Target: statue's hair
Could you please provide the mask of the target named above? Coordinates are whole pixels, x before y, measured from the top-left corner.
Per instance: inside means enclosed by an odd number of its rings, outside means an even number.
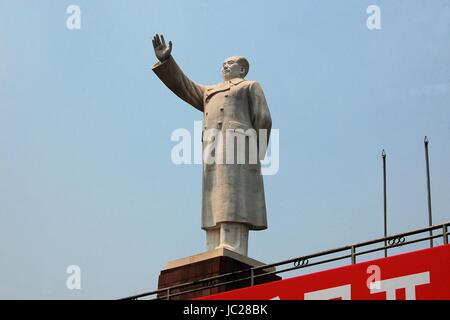
[[[243,76],[244,77],[248,74],[249,70],[249,63],[247,59],[245,57],[241,56],[237,56],[236,58],[236,62],[244,68],[245,68],[245,72]]]

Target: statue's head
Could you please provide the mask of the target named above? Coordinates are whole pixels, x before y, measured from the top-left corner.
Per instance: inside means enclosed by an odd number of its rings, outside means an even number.
[[[224,62],[221,70],[223,78],[226,81],[235,78],[244,78],[247,74],[249,70],[249,63],[247,59],[245,57],[241,56],[234,56],[227,58]]]

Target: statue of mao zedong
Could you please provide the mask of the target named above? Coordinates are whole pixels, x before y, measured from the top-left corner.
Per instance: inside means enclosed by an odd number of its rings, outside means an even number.
[[[267,230],[267,219],[264,190],[260,161],[264,159],[269,139],[272,124],[271,117],[263,91],[259,83],[244,79],[249,70],[249,64],[246,58],[239,56],[233,56],[226,59],[222,66],[223,82],[215,85],[201,85],[189,79],[179,67],[172,56],[172,42],[166,43],[163,36],[155,35],[153,39],[153,45],[158,62],[153,66],[153,71],[166,86],[180,98],[203,113],[202,143],[203,149],[202,221],[202,227],[205,231],[208,251],[223,247],[246,256],[248,255],[248,240],[249,230]]]

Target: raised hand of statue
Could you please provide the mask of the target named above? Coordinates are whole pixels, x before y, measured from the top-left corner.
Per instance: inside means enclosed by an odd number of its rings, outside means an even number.
[[[166,60],[171,56],[172,47],[172,43],[170,40],[168,45],[166,45],[163,35],[159,36],[157,33],[153,38],[152,42],[155,52],[155,54],[159,61],[162,62]]]

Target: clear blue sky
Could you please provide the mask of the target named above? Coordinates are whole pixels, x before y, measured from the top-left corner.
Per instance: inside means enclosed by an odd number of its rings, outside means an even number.
[[[201,165],[175,166],[170,158],[172,131],[178,128],[192,129],[194,120],[201,120],[202,114],[178,99],[150,71],[155,59],[150,38],[154,33],[162,33],[174,43],[173,54],[186,73],[197,82],[207,84],[220,82],[220,64],[229,55],[246,55],[252,67],[247,78],[261,82],[272,114],[274,128],[280,129],[280,169],[278,175],[265,177],[269,230],[251,233],[249,255],[264,262],[272,262],[382,236],[383,225],[381,149],[388,152],[389,232],[394,233],[427,226],[427,213],[423,139],[428,134],[430,145],[434,223],[450,221],[450,2],[446,0],[402,0],[226,1],[91,1],[26,1],[0,0],[0,298],[117,298],[157,288],[157,276],[167,261],[202,252],[205,248],[204,232],[200,230],[201,194]],[[66,289],[66,266],[75,264],[82,268],[82,290]],[[66,27],[66,7],[72,3],[81,6],[81,30],[69,31]],[[371,31],[366,28],[366,8],[373,3],[381,7],[381,30]]]

